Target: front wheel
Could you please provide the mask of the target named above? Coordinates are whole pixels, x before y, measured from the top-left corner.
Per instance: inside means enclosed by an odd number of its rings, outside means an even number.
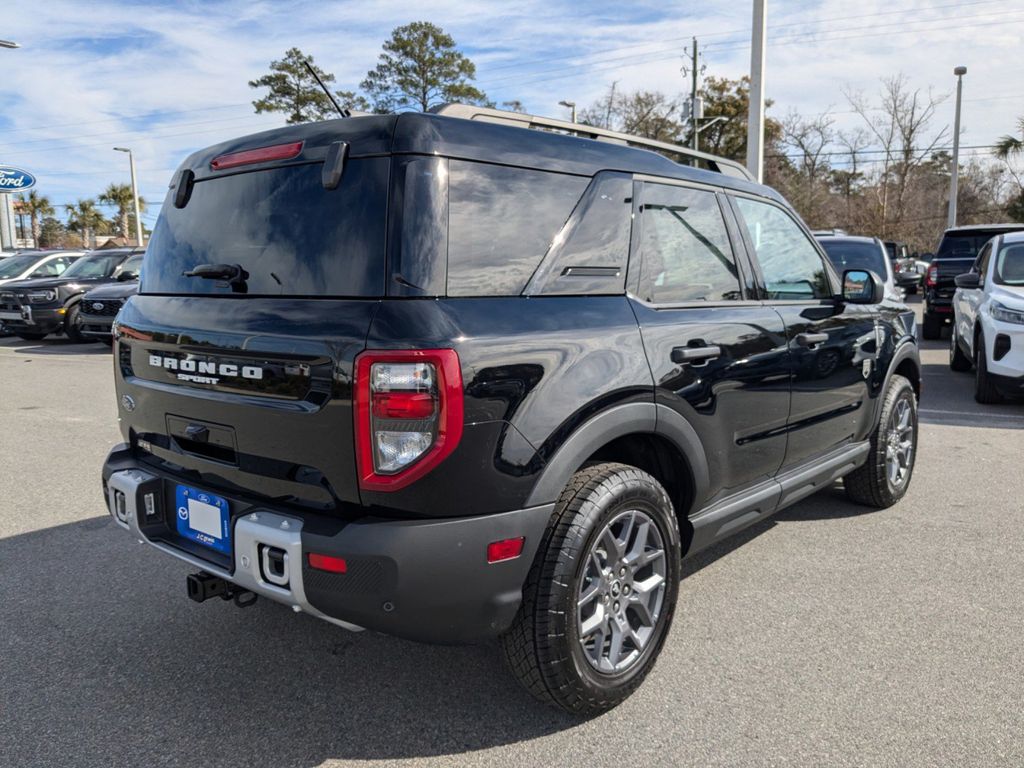
[[[607,711],[627,698],[640,684],[653,666],[670,627],[677,599],[681,557],[679,529],[672,504],[663,487],[648,473],[624,464],[606,463],[585,468],[575,474],[559,499],[523,591],[523,602],[511,628],[502,637],[502,648],[511,670],[536,698],[575,714],[592,715]]]
[[[890,507],[904,496],[909,486],[916,458],[918,430],[917,399],[910,381],[903,376],[892,375],[885,394],[879,422],[870,439],[870,449],[866,463],[844,478],[844,486],[848,497],[854,502],[879,509]]]
[[[1003,402],[1003,398],[996,386],[992,375],[988,372],[986,347],[983,336],[979,335],[976,341],[975,358],[975,400],[980,404],[998,404]]]
[[[69,308],[65,316],[64,329],[66,336],[72,341],[76,343],[83,343],[89,340],[81,334],[80,323],[80,308],[78,303]]]

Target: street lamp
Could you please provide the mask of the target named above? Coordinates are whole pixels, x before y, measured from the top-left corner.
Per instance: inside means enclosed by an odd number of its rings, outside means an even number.
[[[571,109],[571,122],[575,124],[577,121],[576,103],[573,101],[564,100],[559,102],[559,105],[566,107]]]
[[[137,244],[140,248],[143,244],[142,226],[140,213],[139,198],[137,186],[135,166],[132,152],[130,148],[114,147],[114,151],[124,152],[129,155],[131,179],[132,190],[136,223],[136,236]]]
[[[952,163],[951,172],[950,193],[947,228],[956,227],[957,213],[958,181],[958,165],[962,91],[962,78],[968,70],[965,66],[956,66],[953,72],[957,79]]]
[[[16,42],[12,41],[4,40],[0,40],[0,48],[15,49],[20,48],[20,44]]]

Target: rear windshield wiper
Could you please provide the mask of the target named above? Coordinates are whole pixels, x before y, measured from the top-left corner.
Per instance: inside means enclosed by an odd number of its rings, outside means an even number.
[[[188,271],[183,272],[182,276],[225,281],[231,286],[233,292],[242,293],[247,293],[247,280],[250,274],[238,264],[201,264]]]

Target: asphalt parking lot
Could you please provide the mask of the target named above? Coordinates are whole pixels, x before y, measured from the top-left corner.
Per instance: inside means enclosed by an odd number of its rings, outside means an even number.
[[[0,344],[0,764],[14,766],[217,765],[314,766],[389,760],[418,765],[1017,766],[1024,764],[1024,490],[1024,405],[978,406],[972,398],[972,376],[948,371],[945,342],[925,342],[919,455],[910,494],[890,510],[869,513],[848,503],[840,489],[824,491],[687,565],[674,627],[657,667],[641,690],[621,707],[595,720],[579,721],[537,704],[504,672],[496,647],[435,648],[368,633],[352,634],[263,600],[245,611],[220,602],[195,605],[185,598],[185,566],[138,544],[109,521],[101,497],[98,472],[107,449],[118,440],[109,351],[103,346],[7,339]]]

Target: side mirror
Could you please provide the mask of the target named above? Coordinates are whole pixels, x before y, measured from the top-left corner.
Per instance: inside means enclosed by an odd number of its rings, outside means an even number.
[[[969,289],[978,289],[980,286],[980,274],[975,272],[969,272],[955,276],[955,283],[958,288]]]
[[[854,304],[878,304],[884,299],[884,285],[879,277],[872,271],[856,269],[858,270],[848,270],[843,273],[843,283],[842,298],[844,302]]]
[[[138,279],[138,274],[133,272],[129,272],[125,271],[118,274],[117,279],[118,282],[122,282],[136,280]]]

